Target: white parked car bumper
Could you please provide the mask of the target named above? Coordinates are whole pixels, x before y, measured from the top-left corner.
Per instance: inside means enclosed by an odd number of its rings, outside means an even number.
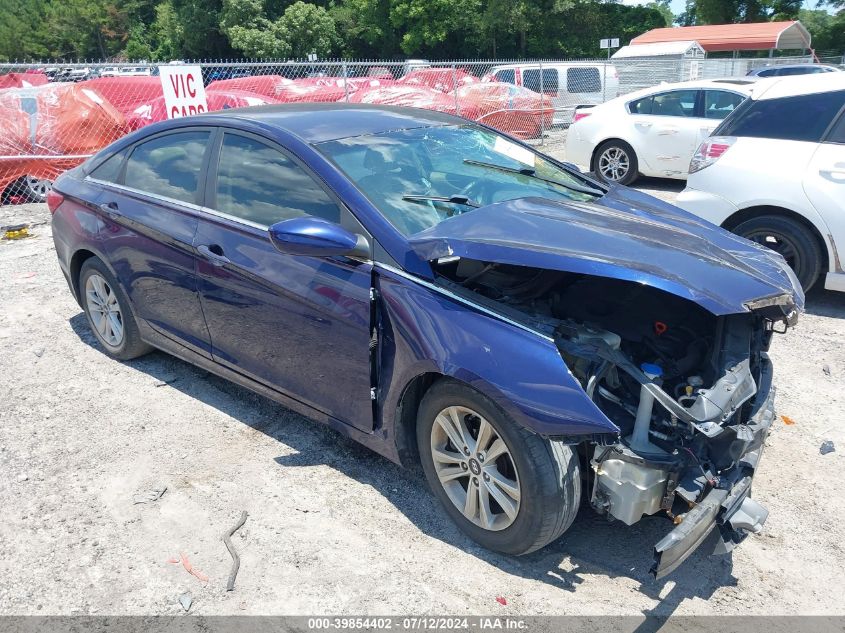
[[[738,211],[738,207],[726,199],[715,194],[686,187],[678,196],[675,204],[685,210],[717,225],[721,225],[727,218]]]
[[[579,128],[578,124],[574,124],[569,127],[567,135],[565,158],[566,161],[575,164],[584,171],[590,171],[591,156],[593,148],[592,144],[582,137]]]

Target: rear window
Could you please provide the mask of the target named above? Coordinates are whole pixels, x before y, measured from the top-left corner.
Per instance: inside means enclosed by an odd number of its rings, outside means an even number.
[[[567,92],[574,93],[580,93],[601,92],[601,80],[598,68],[594,67],[574,67],[567,69]]]
[[[542,69],[542,85],[541,82],[541,76],[540,69],[529,69],[523,70],[523,86],[533,91],[547,93],[554,92],[558,92],[558,78],[557,69]]]
[[[746,100],[715,131],[713,135],[763,138],[812,142],[819,142],[823,134],[845,103],[845,91],[832,92],[762,100]]]

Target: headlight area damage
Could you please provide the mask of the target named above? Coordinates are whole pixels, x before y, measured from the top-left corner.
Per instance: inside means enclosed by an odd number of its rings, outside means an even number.
[[[511,263],[519,259],[511,255],[495,260],[466,257],[470,252],[492,254],[477,241],[469,242],[448,240],[449,255],[432,261],[439,282],[451,290],[553,338],[568,368],[588,396],[618,429],[616,436],[564,439],[585,445],[592,470],[589,501],[595,510],[630,525],[647,515],[664,513],[676,526],[655,545],[653,573],[658,579],[678,567],[715,528],[721,537],[716,551],[728,552],[750,532],[759,532],[769,512],[750,497],[752,479],[774,417],[772,367],[766,352],[774,333],[783,331],[796,321],[804,299],[787,272],[782,273],[783,288],[772,287],[768,295],[736,302],[731,312],[730,298],[708,291],[706,300],[698,301],[659,288],[658,276],[642,275],[637,281],[587,274],[561,259],[554,270]],[[768,281],[779,276],[780,261],[749,248],[746,267],[753,256],[770,265],[760,277]],[[752,277],[752,270],[743,270],[743,276]],[[735,251],[727,260],[741,258]]]

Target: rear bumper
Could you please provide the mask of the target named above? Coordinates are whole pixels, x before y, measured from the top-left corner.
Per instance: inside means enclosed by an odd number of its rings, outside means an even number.
[[[583,171],[589,172],[592,169],[590,164],[592,155],[593,147],[589,142],[581,137],[580,126],[576,124],[570,126],[567,136],[565,155],[565,160],[578,166]]]
[[[720,226],[725,220],[738,211],[738,207],[728,200],[715,194],[686,187],[677,197],[675,205],[716,225]]]
[[[681,523],[659,541],[654,547],[654,562],[651,571],[657,580],[672,572],[698,548],[715,528],[719,530],[719,536],[714,553],[727,553],[751,532],[760,532],[769,512],[750,497],[753,476],[761,458],[764,442],[769,432],[775,416],[771,364],[767,361],[761,376],[761,383],[752,413],[746,425],[751,434],[748,451],[740,457],[737,465],[719,481],[718,485],[707,492],[683,517]]]

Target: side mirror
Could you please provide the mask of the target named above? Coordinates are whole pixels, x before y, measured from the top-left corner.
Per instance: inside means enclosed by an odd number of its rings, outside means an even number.
[[[324,257],[345,255],[369,259],[371,256],[369,243],[363,235],[354,234],[338,224],[314,217],[301,217],[278,222],[269,227],[269,234],[272,242],[276,249],[285,254]]]

